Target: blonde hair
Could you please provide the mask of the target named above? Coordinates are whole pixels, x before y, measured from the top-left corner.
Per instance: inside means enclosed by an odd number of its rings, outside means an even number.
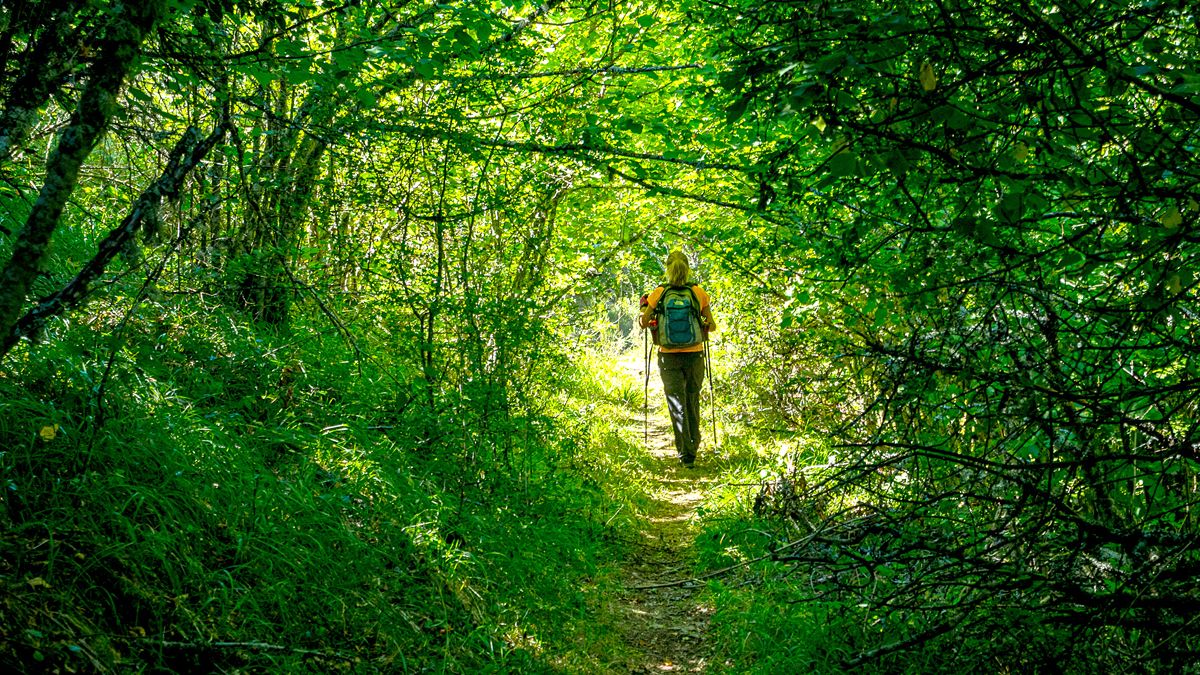
[[[683,286],[687,284],[690,270],[687,258],[680,250],[674,250],[668,256],[666,262],[666,275],[668,283],[673,286]]]

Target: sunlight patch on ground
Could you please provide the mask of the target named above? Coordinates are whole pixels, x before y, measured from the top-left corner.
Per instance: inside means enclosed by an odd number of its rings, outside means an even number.
[[[699,501],[703,498],[703,493],[697,490],[669,492],[669,500],[672,504],[689,506]]]
[[[668,662],[659,665],[658,670],[662,672],[703,672],[703,660],[692,667],[688,667],[680,664],[676,664]]]
[[[620,672],[647,673],[653,672],[688,673],[703,672],[707,663],[704,634],[712,611],[697,603],[697,586],[678,583],[694,574],[694,554],[691,549],[696,533],[696,508],[703,502],[706,492],[717,486],[715,465],[703,446],[695,469],[683,468],[676,457],[670,422],[663,401],[661,382],[652,364],[649,391],[650,408],[627,409],[616,417],[625,421],[625,439],[645,453],[646,496],[650,498],[638,515],[640,537],[622,572],[627,582],[618,602],[626,620],[621,629],[632,652]],[[628,380],[636,379],[639,403],[645,382],[640,353],[620,359],[618,366],[624,369]]]
[[[691,514],[682,514],[677,516],[651,517],[646,518],[649,522],[656,523],[685,523],[691,520]]]

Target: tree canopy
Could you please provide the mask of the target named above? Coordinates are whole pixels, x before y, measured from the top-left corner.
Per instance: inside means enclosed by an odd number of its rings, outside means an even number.
[[[659,282],[668,249],[687,252],[724,328],[713,346],[726,475],[702,514],[713,569],[733,565],[746,583],[711,581],[720,624],[713,670],[951,672],[975,669],[1148,672],[1195,667],[1200,438],[1197,255],[1200,251],[1200,14],[1183,0],[634,1],[32,0],[0,5],[0,473],[6,496],[1,550],[0,663],[44,661],[105,671],[141,662],[184,671],[205,659],[175,644],[246,644],[285,634],[299,651],[238,656],[229,665],[288,667],[331,649],[350,667],[553,668],[522,617],[547,625],[546,639],[571,643],[568,587],[589,587],[603,556],[618,556],[622,525],[610,511],[633,481],[603,408],[641,395],[597,385],[603,364],[636,347],[636,297]],[[558,586],[520,552],[567,556],[578,549]],[[48,628],[37,616],[86,603],[75,628]],[[46,610],[31,577],[61,593]],[[526,611],[502,587],[535,589]],[[282,601],[303,587],[322,589],[304,601]],[[557,656],[566,673],[594,667]]]

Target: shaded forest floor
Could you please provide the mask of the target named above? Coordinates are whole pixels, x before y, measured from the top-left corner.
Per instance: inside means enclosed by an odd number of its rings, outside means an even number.
[[[612,599],[611,615],[622,621],[618,629],[632,655],[625,665],[629,673],[702,672],[709,658],[705,635],[711,608],[699,601],[702,584],[687,580],[692,576],[695,556],[693,545],[698,531],[693,518],[706,490],[718,475],[702,446],[694,469],[682,467],[676,457],[658,374],[652,364],[650,374],[648,435],[644,428],[643,410],[629,410],[624,427],[630,441],[645,448],[652,458],[651,470],[652,480],[647,484],[648,506],[638,519],[638,538],[622,568],[623,591]],[[643,383],[643,363],[639,360],[627,360],[621,364],[639,383]]]

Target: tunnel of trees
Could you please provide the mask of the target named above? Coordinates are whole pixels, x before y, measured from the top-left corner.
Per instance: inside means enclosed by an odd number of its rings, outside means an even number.
[[[387,672],[605,672],[615,653],[593,608],[617,581],[603,573],[627,543],[636,438],[622,441],[603,405],[624,399],[640,412],[642,389],[604,385],[605,364],[643,347],[633,322],[639,295],[660,282],[668,249],[689,254],[723,327],[713,352],[722,477],[702,512],[696,574],[737,567],[710,580],[712,672],[1193,672],[1200,657],[1200,363],[1197,258],[1200,240],[1200,11],[1183,0],[820,0],[507,0],[431,2],[420,0],[29,0],[0,3],[0,665],[43,672],[239,670]]]

